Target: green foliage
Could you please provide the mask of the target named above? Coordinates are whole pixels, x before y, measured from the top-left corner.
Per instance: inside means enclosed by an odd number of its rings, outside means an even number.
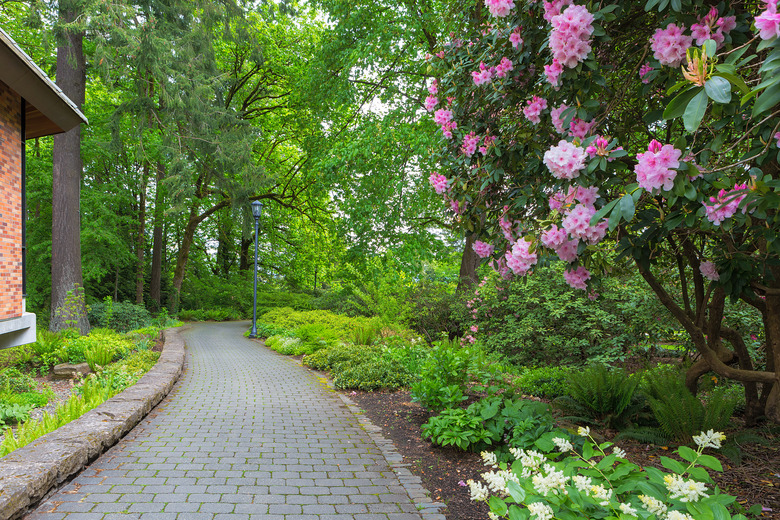
[[[74,288],[67,291],[63,304],[55,310],[55,314],[67,328],[72,329],[77,328],[84,311],[86,309],[84,288],[74,283]]]
[[[330,369],[330,364],[328,360],[329,353],[329,349],[322,349],[310,354],[304,355],[302,361],[303,365],[307,366],[315,370],[326,371]]]
[[[726,387],[718,387],[709,394],[705,402],[690,392],[686,387],[681,373],[673,370],[655,371],[652,376],[644,379],[642,389],[648,400],[654,416],[660,427],[661,432],[668,438],[681,444],[690,443],[694,434],[707,430],[724,431],[728,426],[739,397]]]
[[[415,376],[401,360],[381,356],[379,357],[365,360],[359,364],[343,363],[336,365],[332,371],[334,386],[340,389],[358,389],[366,391],[371,391],[381,389],[395,390],[408,386]]]
[[[147,350],[141,350],[132,353],[124,359],[110,365],[104,368],[99,375],[98,379],[102,385],[116,391],[120,391],[134,384],[149,370],[154,366],[159,358],[160,353]]]
[[[65,340],[57,351],[57,355],[63,362],[74,363],[93,362],[100,360],[109,362],[124,357],[134,346],[130,339],[110,329],[93,329],[89,335]]]
[[[618,369],[610,369],[602,365],[594,365],[582,372],[570,372],[569,377],[568,395],[561,396],[556,400],[556,404],[568,412],[574,415],[573,419],[579,420],[593,424],[602,424],[609,428],[619,428],[625,426],[645,405],[636,392],[640,382],[640,378],[634,375],[628,376],[625,371]]]
[[[179,311],[178,318],[184,321],[215,321],[219,322],[226,321],[233,321],[245,319],[244,315],[234,309],[226,308],[210,308],[206,309],[186,310]]]
[[[265,341],[265,345],[269,348],[284,355],[305,355],[303,342],[299,338],[282,335],[275,335],[270,337]]]
[[[37,386],[37,384],[33,378],[16,368],[6,368],[0,372],[0,394],[5,393],[20,393],[31,392],[35,390]]]
[[[267,338],[276,335],[289,335],[290,331],[281,327],[261,322],[258,322],[256,326],[257,332],[257,336],[261,338]]]
[[[433,417],[422,426],[423,437],[438,445],[444,446],[453,445],[464,451],[480,452],[491,447],[496,448],[505,443],[510,447],[525,449],[533,447],[538,439],[553,429],[554,425],[552,415],[547,405],[541,402],[524,400],[502,395],[484,398],[472,404],[466,409],[450,408]]]
[[[265,323],[289,330],[294,330],[300,326],[315,324],[333,331],[338,338],[345,340],[352,339],[358,329],[375,325],[375,321],[367,318],[359,317],[353,318],[323,310],[303,311],[297,311],[288,307],[275,309],[264,314],[259,320]]]
[[[113,302],[108,295],[103,301],[95,303],[89,306],[88,316],[91,324],[100,324],[101,327],[113,329],[119,332],[124,332],[145,327],[151,324],[152,320],[151,314],[142,306],[127,302]]]
[[[590,301],[566,284],[563,277],[564,263],[558,262],[548,266],[536,268],[535,275],[522,280],[503,281],[491,274],[485,284],[477,288],[477,294],[467,302],[461,313],[464,326],[476,325],[479,331],[476,336],[489,350],[505,355],[515,364],[536,366],[600,362],[607,364],[624,358],[634,346],[647,342],[651,337],[665,335],[669,321],[668,312],[659,305],[648,289],[628,275],[612,286],[608,285],[596,301]]]
[[[526,367],[521,369],[518,376],[511,381],[514,388],[523,394],[551,399],[567,394],[570,375],[574,368],[569,366],[560,365],[558,366],[544,366],[533,368]]]
[[[463,303],[450,283],[443,283],[430,280],[423,280],[413,289],[409,296],[409,302],[402,320],[412,329],[419,333],[430,343],[443,336],[450,337],[458,333],[461,328],[461,320],[457,318],[459,311],[463,307]]]
[[[33,407],[32,405],[18,404],[17,403],[11,404],[0,402],[0,427],[10,424],[19,423],[29,419],[29,412]]]

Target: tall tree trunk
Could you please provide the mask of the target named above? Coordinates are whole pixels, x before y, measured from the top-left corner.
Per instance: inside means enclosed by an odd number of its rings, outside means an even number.
[[[163,239],[163,225],[164,213],[163,209],[164,199],[164,192],[162,184],[165,173],[162,164],[158,164],[156,176],[156,186],[154,216],[152,259],[150,287],[150,298],[154,311],[158,311],[162,308],[161,295],[162,261]]]
[[[136,303],[140,305],[144,305],[143,291],[144,293],[144,260],[145,238],[146,202],[146,191],[148,180],[149,170],[149,166],[147,162],[144,162],[143,171],[141,187],[139,198],[138,232],[136,244]]]
[[[253,242],[253,236],[248,238],[242,237],[241,241],[239,257],[239,271],[248,271],[250,268],[249,249]]]
[[[53,144],[52,257],[52,295],[50,329],[56,331],[76,325],[83,335],[89,332],[89,324],[84,304],[80,238],[80,185],[83,165],[80,153],[81,130],[78,126],[67,132],[55,136]],[[83,32],[64,30],[57,49],[57,84],[62,90],[80,109],[83,105],[85,97],[86,69],[83,51]],[[81,14],[77,9],[78,2],[60,0],[58,13],[60,22],[64,25],[74,22]]]
[[[198,215],[198,206],[195,204],[191,207],[189,216],[177,257],[177,261],[174,273],[173,284],[173,293],[169,299],[169,311],[175,315],[178,311],[182,286],[189,254],[197,227],[202,220]]]
[[[478,281],[476,270],[479,264],[480,260],[479,256],[474,252],[473,245],[476,238],[476,234],[467,234],[466,240],[460,266],[458,286],[457,288],[458,292],[469,289]]]

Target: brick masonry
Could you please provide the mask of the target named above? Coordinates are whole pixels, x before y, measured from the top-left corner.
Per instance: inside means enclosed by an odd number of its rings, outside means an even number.
[[[23,304],[22,281],[22,245],[21,176],[22,172],[21,141],[21,97],[4,83],[0,81],[0,320],[22,316]]]

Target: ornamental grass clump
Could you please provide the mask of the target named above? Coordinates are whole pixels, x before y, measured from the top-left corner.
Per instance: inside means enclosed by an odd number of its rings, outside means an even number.
[[[719,449],[725,437],[722,433],[709,430],[693,437],[697,450],[682,445],[677,451],[680,460],[661,456],[660,461],[665,471],[652,467],[643,468],[627,460],[625,452],[609,442],[595,443],[588,428],[580,427],[579,434],[586,439],[581,450],[576,449],[570,440],[564,435],[552,439],[554,448],[545,453],[536,450],[510,449],[516,461],[511,464],[499,463],[494,454],[483,452],[483,461],[493,469],[481,475],[484,482],[467,481],[472,500],[486,502],[490,508],[489,518],[549,520],[554,519],[644,519],[667,520],[722,519],[748,520],[744,514],[732,514],[729,509],[736,507],[734,496],[722,493],[712,480],[707,470],[723,471],[721,463],[714,457],[703,453],[708,448]],[[761,506],[754,506],[749,513],[760,514]]]

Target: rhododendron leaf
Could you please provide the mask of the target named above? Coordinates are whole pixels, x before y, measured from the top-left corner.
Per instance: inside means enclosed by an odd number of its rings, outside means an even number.
[[[732,64],[719,64],[715,66],[715,71],[734,75],[738,74],[736,66]]]
[[[710,56],[715,56],[717,48],[717,44],[714,40],[710,39],[707,39],[702,46],[703,48],[706,52],[707,56],[712,57]]]
[[[671,0],[671,5],[673,10],[679,13],[682,9],[682,4],[681,0]]]
[[[747,51],[749,47],[745,46],[740,49],[733,50],[726,58],[724,61],[725,64],[735,64],[738,59],[740,59]]]
[[[604,216],[612,210],[619,201],[621,199],[617,199],[612,201],[597,211],[591,219],[590,224],[591,226],[595,226],[600,221],[604,218]]]
[[[635,210],[634,200],[631,194],[625,194],[620,200],[620,209],[622,217],[625,221],[629,222],[633,218]]]
[[[587,168],[587,172],[589,173],[593,173],[599,165],[599,161],[598,159],[594,159],[589,162]]]
[[[695,187],[691,184],[687,184],[685,187],[685,191],[684,195],[688,200],[695,201],[697,198],[697,192]]]
[[[709,455],[701,455],[697,462],[703,466],[713,469],[722,473],[723,469],[721,464],[718,459]]]
[[[621,212],[619,207],[615,207],[611,213],[608,222],[609,230],[612,231],[617,227],[620,221]]]
[[[777,83],[767,88],[759,95],[754,104],[752,114],[755,116],[777,105],[780,100],[780,84]]]
[[[649,11],[654,7],[657,5],[660,0],[648,0],[645,6],[645,11]]]
[[[731,100],[731,83],[725,78],[717,76],[713,76],[705,83],[704,88],[709,98],[718,103],[729,103]]]
[[[664,226],[667,230],[671,230],[677,228],[684,218],[684,215],[679,214],[673,217],[669,218],[664,222]]]
[[[777,43],[776,39],[771,39],[773,40],[762,40],[758,45],[756,50],[759,52],[767,48],[768,47],[774,47]]]
[[[700,86],[696,88],[693,88],[679,94],[672,100],[663,112],[663,119],[668,120],[677,118],[682,116],[691,99],[703,90]]]
[[[664,10],[665,10],[669,3],[669,0],[661,0],[657,7],[657,11],[660,12]]]
[[[691,84],[687,81],[680,81],[668,89],[666,93],[668,95],[670,95],[684,87],[689,85]]]
[[[780,75],[770,75],[772,76],[757,85],[754,89],[757,92],[766,88],[776,83],[780,82]]]
[[[510,480],[507,484],[507,489],[510,495],[517,503],[521,503],[525,499],[526,495],[525,491],[518,483]],[[510,509],[510,518],[511,516],[511,507]]]
[[[708,98],[707,93],[702,89],[688,104],[683,115],[683,121],[685,129],[689,132],[694,132],[698,129],[705,114],[708,104]]]

